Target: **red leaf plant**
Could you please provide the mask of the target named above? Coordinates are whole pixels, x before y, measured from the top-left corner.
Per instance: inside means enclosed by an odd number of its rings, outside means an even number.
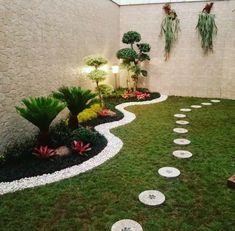
[[[91,150],[90,143],[86,144],[85,144],[81,141],[73,141],[73,149],[81,155],[83,155],[87,152]]]
[[[125,91],[122,96],[122,97],[126,99],[128,98],[135,97],[139,100],[145,99],[150,97],[150,93],[149,92],[133,91]]]
[[[98,115],[102,117],[114,116],[117,114],[109,109],[103,109],[102,111],[98,112]]]
[[[51,157],[55,155],[55,150],[53,149],[48,148],[48,146],[41,146],[38,148],[34,148],[34,150],[33,155],[34,155],[40,158],[46,159]]]
[[[210,14],[210,12],[212,8],[214,3],[207,3],[205,7],[203,8],[202,12],[206,12],[206,13]]]

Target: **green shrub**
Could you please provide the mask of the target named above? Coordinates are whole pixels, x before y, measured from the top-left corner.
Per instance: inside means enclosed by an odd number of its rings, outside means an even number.
[[[78,114],[78,119],[79,123],[81,123],[97,118],[97,113],[93,110],[90,108],[83,110],[82,112]]]
[[[90,56],[86,56],[84,59],[85,64],[89,66],[94,66],[96,69],[101,66],[105,64],[107,64],[108,60],[107,62],[107,59],[101,56],[97,55],[88,55]]]
[[[114,90],[112,85],[105,84],[101,84],[100,86],[99,84],[99,88],[101,93],[103,97],[108,97],[112,95]],[[96,89],[97,91],[97,88]]]
[[[102,109],[102,107],[97,103],[93,104],[90,108],[92,110],[97,113],[101,111]]]
[[[71,139],[70,137],[71,142],[75,140],[75,141],[79,141],[78,140],[85,142],[83,143],[89,143],[94,144],[98,142],[98,133],[96,132],[94,132],[87,128],[82,127],[78,127],[80,128],[74,130],[71,135]]]
[[[138,58],[138,55],[135,50],[134,50],[130,48],[122,48],[124,49],[120,49],[117,53],[117,55],[116,55],[118,59],[128,60],[129,62],[134,61]]]

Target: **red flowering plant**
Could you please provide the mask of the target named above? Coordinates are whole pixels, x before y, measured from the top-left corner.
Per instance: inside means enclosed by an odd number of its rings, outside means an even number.
[[[150,93],[147,91],[144,92],[140,91],[135,91],[128,90],[124,91],[124,92],[122,96],[125,99],[132,98],[134,97],[138,99],[139,100],[145,100],[145,99],[150,97]]]
[[[85,144],[81,141],[73,141],[73,149],[78,153],[81,155],[83,155],[87,152],[91,150],[90,143],[86,144]]]
[[[103,109],[102,111],[98,112],[98,115],[102,117],[115,116],[116,114],[116,113],[109,109]]]
[[[48,146],[41,146],[38,148],[34,148],[34,150],[33,155],[34,155],[40,158],[46,159],[51,157],[55,155],[55,150],[53,149],[48,148]]]

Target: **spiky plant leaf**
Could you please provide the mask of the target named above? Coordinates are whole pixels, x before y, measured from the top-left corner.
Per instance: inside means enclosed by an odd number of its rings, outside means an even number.
[[[83,90],[82,88],[78,87],[66,87],[64,86],[60,88],[59,89],[57,92],[53,92],[53,97],[57,98],[57,99],[61,100],[66,103],[69,110],[72,115],[76,115],[76,116],[85,109],[91,106],[92,103],[94,103],[95,98],[97,95],[89,90]]]
[[[24,118],[36,126],[41,130],[48,130],[49,127],[51,123],[59,113],[61,111],[66,107],[66,104],[52,97],[32,97],[27,99],[23,99],[22,102],[25,106],[26,107],[16,107],[16,111]]]

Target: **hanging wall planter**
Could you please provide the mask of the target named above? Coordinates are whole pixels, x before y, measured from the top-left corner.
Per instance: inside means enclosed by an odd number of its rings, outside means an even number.
[[[201,46],[205,53],[208,53],[208,51],[212,51],[213,53],[213,39],[217,32],[217,27],[215,21],[215,15],[210,13],[213,6],[213,3],[208,3],[199,15],[198,22],[196,28],[198,30],[200,38],[201,38]]]
[[[180,31],[179,22],[180,22],[176,13],[175,10],[171,9],[171,7],[169,4],[165,4],[163,7],[163,11],[164,10],[166,15],[161,24],[161,30],[160,35],[161,37],[164,33],[165,41],[165,61],[169,58],[170,52],[172,48],[173,43],[177,40],[178,36],[178,32]]]

